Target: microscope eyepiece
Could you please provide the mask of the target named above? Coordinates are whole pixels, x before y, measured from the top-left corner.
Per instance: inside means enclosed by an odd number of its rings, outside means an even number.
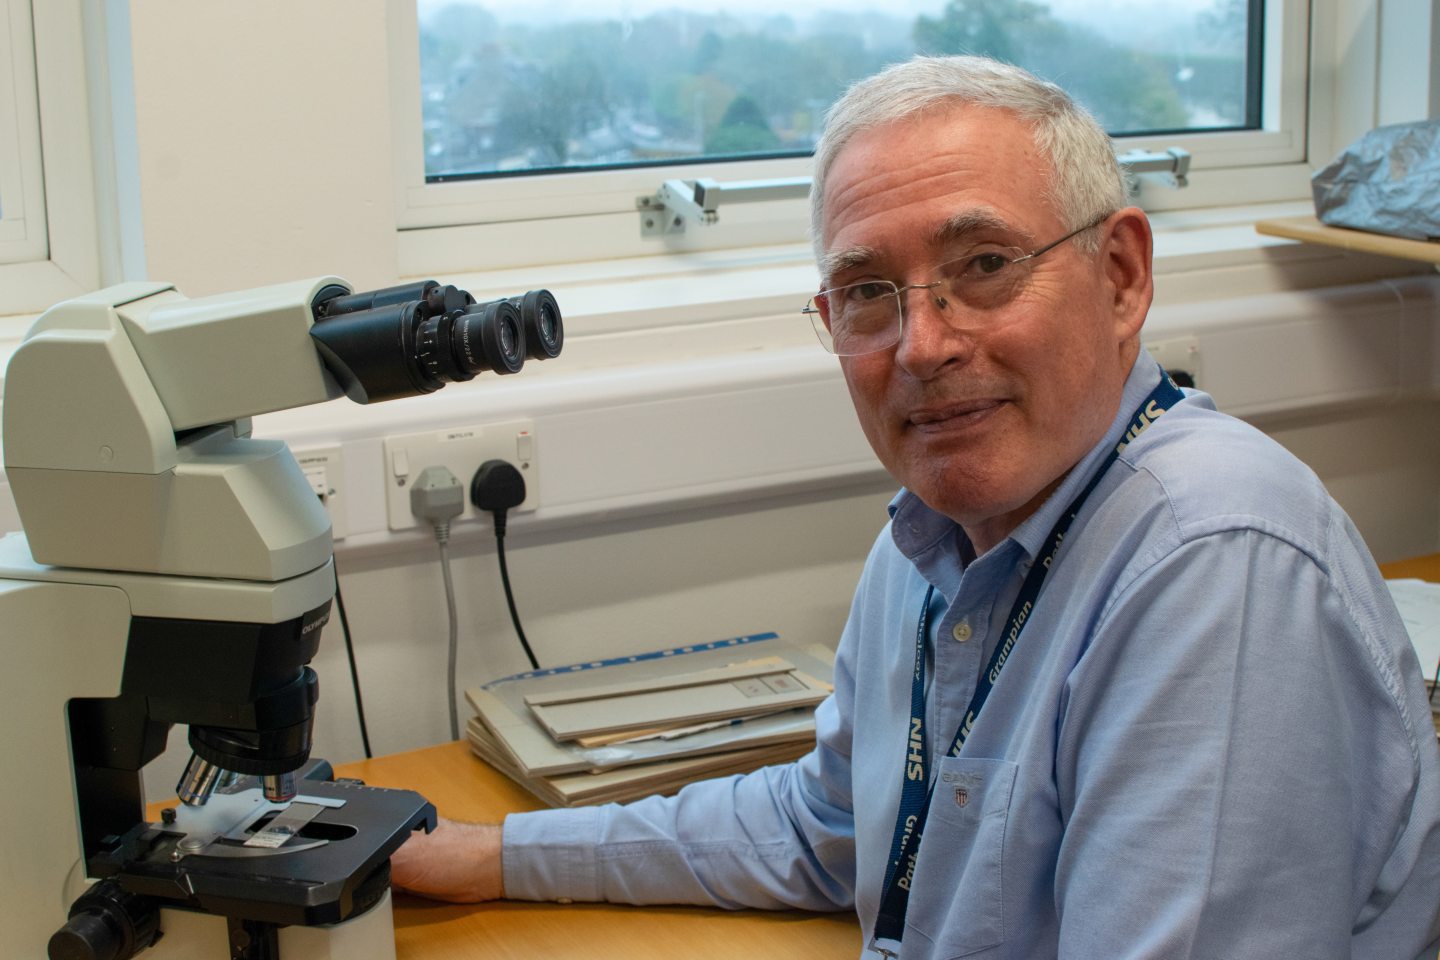
[[[510,302],[517,305],[526,330],[528,347],[527,356],[533,359],[553,359],[559,355],[563,346],[563,325],[557,301],[547,289],[531,290],[519,298],[513,298]]]
[[[520,311],[509,301],[496,301],[491,303],[470,305],[456,317],[451,347],[461,367],[469,372],[469,376],[490,369],[498,374],[516,373],[521,369],[526,357],[527,338]]]

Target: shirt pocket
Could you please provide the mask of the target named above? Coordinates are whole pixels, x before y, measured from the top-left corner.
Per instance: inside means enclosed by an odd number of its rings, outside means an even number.
[[[903,957],[947,959],[969,957],[1002,944],[1005,937],[1003,882],[1004,841],[1018,765],[1010,761],[975,758],[948,757],[941,759],[907,908]]]

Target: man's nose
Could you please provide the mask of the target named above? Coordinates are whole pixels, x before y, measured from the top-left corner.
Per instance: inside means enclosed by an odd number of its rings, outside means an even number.
[[[940,368],[951,362],[964,361],[973,350],[973,339],[954,325],[954,307],[939,283],[911,285],[904,292],[902,334],[896,353],[896,363],[917,378],[924,379],[935,374]]]

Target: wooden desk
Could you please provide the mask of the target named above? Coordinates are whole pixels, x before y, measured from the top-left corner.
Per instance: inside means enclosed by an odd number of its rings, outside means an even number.
[[[394,903],[398,960],[546,960],[550,958],[609,957],[666,960],[753,957],[781,960],[808,958],[855,958],[861,951],[859,924],[852,914],[818,914],[679,907],[633,907],[599,904],[537,904],[506,901],[479,905],[447,905],[397,893]],[[474,756],[462,741],[396,755],[338,765],[337,775],[358,778],[371,785],[416,789],[429,798],[443,817],[473,821],[497,821],[507,812],[541,808],[537,800]]]
[[[1379,565],[1382,574],[1388,579],[1415,578],[1440,583],[1440,552],[1429,555],[1412,558]]]

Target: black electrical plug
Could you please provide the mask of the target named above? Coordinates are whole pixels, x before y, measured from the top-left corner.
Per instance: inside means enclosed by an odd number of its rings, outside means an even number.
[[[490,513],[494,521],[497,557],[508,607],[514,629],[532,667],[538,671],[538,663],[521,626],[509,579],[504,549],[507,510],[518,506],[525,500],[526,488],[522,474],[514,465],[501,459],[491,459],[482,464],[473,476],[470,487],[470,500],[476,508]]]
[[[482,464],[473,476],[470,488],[470,500],[477,509],[491,513],[494,519],[496,537],[504,537],[507,511],[520,505],[526,497],[526,483],[521,473],[513,464],[501,459],[491,459]]]

